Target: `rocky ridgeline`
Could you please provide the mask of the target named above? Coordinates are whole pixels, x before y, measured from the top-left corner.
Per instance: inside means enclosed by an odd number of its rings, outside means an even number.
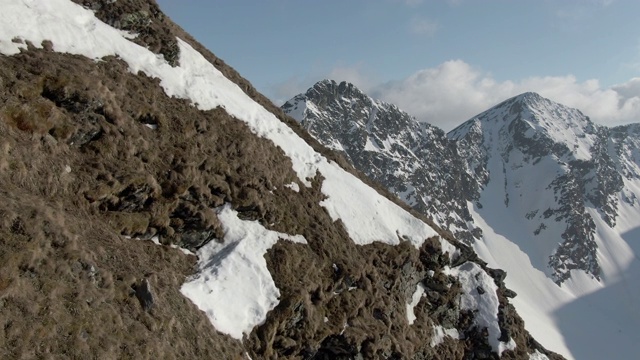
[[[477,191],[468,192],[474,179],[465,170],[465,164],[459,155],[456,143],[448,139],[441,129],[425,123],[420,123],[394,105],[372,99],[350,83],[325,80],[316,84],[305,93],[297,96],[285,103],[281,109],[300,122],[302,126],[328,147],[340,152],[358,169],[377,182],[383,185],[416,210],[432,218],[439,226],[452,232],[456,238],[468,242],[480,237],[481,230],[472,224],[472,219],[466,206],[467,201],[477,197]]]

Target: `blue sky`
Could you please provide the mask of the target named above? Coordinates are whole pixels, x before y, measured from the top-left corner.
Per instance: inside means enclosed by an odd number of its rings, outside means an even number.
[[[161,7],[170,17],[247,78],[263,93],[279,104],[324,78],[350,81],[375,97],[395,103],[418,118],[448,129],[504,99],[525,91],[536,91],[549,98],[580,109],[599,122],[613,125],[640,120],[640,1],[634,0],[371,0],[253,0],[204,1],[200,0],[157,0]]]

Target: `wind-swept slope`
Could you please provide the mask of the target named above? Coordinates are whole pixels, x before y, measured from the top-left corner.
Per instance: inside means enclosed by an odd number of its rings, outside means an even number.
[[[0,0],[0,82],[2,86],[0,114],[0,190],[2,194],[0,232],[1,356],[6,358],[75,357],[124,358],[383,358],[526,358],[539,352],[554,357],[529,336],[507,299],[502,272],[488,269],[468,248],[442,236],[425,221],[403,209],[333,161],[340,158],[301,137],[269,109],[274,108],[240,79],[214,57],[169,22],[152,1],[82,1],[83,7],[71,1]]]

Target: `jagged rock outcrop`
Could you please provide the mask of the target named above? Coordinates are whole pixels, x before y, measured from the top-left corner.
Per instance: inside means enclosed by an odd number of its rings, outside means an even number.
[[[417,211],[431,217],[439,226],[452,232],[456,238],[469,242],[480,237],[481,230],[473,224],[465,203],[478,195],[467,191],[473,187],[469,184],[475,180],[464,171],[465,165],[458,153],[457,145],[448,139],[442,130],[426,123],[419,123],[408,114],[391,104],[375,100],[363,93],[350,83],[324,80],[317,83],[305,93],[297,96],[285,103],[281,109],[300,122],[302,126],[328,147],[340,152],[359,169],[372,179],[382,184]]]

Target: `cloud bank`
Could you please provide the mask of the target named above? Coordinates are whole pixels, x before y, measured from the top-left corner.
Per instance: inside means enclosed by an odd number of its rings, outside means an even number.
[[[385,101],[395,104],[421,121],[425,121],[449,130],[472,117],[506,99],[528,91],[536,92],[547,98],[565,105],[579,109],[597,123],[612,126],[633,122],[640,122],[640,78],[634,78],[625,83],[608,88],[603,88],[596,79],[580,82],[572,75],[562,76],[530,77],[516,81],[497,81],[489,74],[483,72],[460,60],[451,60],[436,67],[421,70],[400,81],[393,81],[374,87],[368,86],[370,95]]]

